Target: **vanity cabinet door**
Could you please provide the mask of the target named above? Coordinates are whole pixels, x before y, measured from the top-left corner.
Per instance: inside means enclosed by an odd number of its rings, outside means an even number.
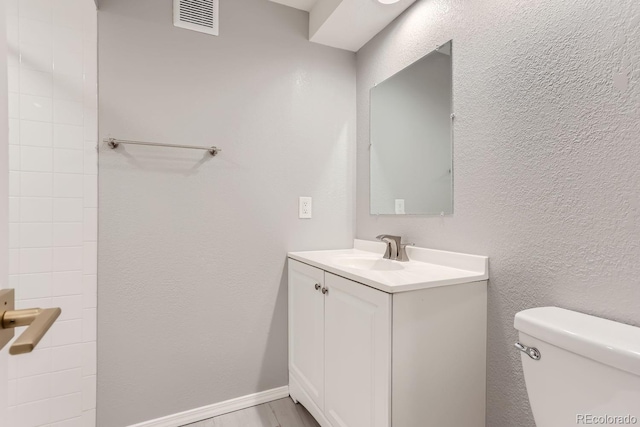
[[[289,302],[289,371],[314,402],[321,411],[324,407],[324,307],[325,299],[322,293],[324,285],[324,271],[296,261],[289,258],[288,278],[289,282],[288,290]]]
[[[325,414],[334,427],[390,427],[391,325],[391,295],[329,273],[325,273],[325,285],[328,290],[325,296],[325,358],[326,379],[325,386]]]

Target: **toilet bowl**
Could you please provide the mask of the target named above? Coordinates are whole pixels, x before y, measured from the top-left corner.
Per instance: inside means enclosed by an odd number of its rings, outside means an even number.
[[[526,310],[516,314],[514,326],[519,332],[519,341],[515,346],[520,350],[527,392],[537,427],[564,427],[584,425],[640,425],[640,328],[555,307],[544,307]]]

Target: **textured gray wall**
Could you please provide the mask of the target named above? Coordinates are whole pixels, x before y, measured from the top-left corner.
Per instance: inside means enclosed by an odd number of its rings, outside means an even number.
[[[308,14],[263,0],[221,1],[220,38],[172,27],[172,0],[102,0],[99,14],[100,112],[100,136],[203,145],[216,144],[224,150],[218,158],[187,150],[124,146],[115,151],[101,146],[100,170],[98,426],[120,427],[288,384],[287,353],[285,253],[294,250],[347,247],[353,243],[355,211],[355,54],[307,42]],[[314,196],[314,219],[297,219],[297,197]]]
[[[398,233],[422,246],[486,255],[490,259],[487,427],[533,427],[519,359],[513,345],[517,335],[512,326],[515,312],[533,306],[556,305],[640,326],[640,142],[640,1],[630,0],[566,2],[554,0],[528,2],[500,0],[472,2],[460,0],[421,0],[358,52],[357,237],[368,240],[380,233]],[[369,215],[368,102],[371,87],[451,38],[454,42],[453,68],[454,72],[454,215],[446,217],[377,217]],[[626,89],[620,73],[629,78]]]

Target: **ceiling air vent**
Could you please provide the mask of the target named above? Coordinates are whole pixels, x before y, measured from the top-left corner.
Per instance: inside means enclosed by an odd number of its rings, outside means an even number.
[[[218,36],[219,32],[218,21],[219,0],[174,0],[174,26]]]

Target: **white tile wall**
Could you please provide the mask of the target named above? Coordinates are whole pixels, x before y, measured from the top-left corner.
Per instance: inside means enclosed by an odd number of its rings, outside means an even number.
[[[95,427],[96,386],[97,202],[97,26],[94,0],[6,0],[8,16],[10,119],[10,284],[17,290],[17,308],[58,306],[62,308],[62,315],[33,353],[10,359],[10,427]]]

